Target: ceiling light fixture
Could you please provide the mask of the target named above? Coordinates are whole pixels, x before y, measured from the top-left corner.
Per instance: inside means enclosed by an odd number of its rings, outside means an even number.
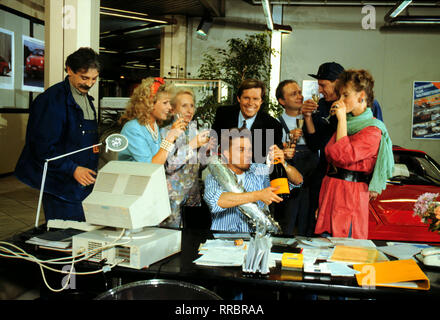
[[[100,53],[105,53],[114,54],[118,54],[119,52],[114,50],[110,50],[103,48],[102,50],[100,47],[99,52]]]
[[[157,48],[146,48],[144,49],[140,49],[128,51],[123,52],[126,54],[135,53],[145,52],[150,51],[157,50]]]
[[[398,17],[390,21],[394,24],[428,24],[426,25],[435,24],[440,24],[440,17],[434,17],[436,16],[430,17],[424,16],[416,17],[418,16],[414,16],[412,17]]]
[[[268,29],[272,31],[274,28],[273,21],[271,13],[269,1],[267,0],[262,0],[261,3],[262,3],[263,11],[265,16]]]
[[[164,24],[168,24],[173,22],[169,20],[162,18],[156,18],[143,13],[129,11],[104,7],[100,7],[100,14],[105,15],[123,18],[142,21],[159,23]]]
[[[213,23],[213,19],[209,16],[207,17],[203,17],[200,22],[197,28],[196,33],[202,37],[205,37],[205,39],[208,35],[209,30],[211,27]]]
[[[385,15],[384,19],[388,26],[403,25],[425,25],[440,24],[440,16],[412,16],[408,15],[404,16],[399,16],[402,12],[404,10],[412,3],[412,0],[404,0],[399,2]]]
[[[279,31],[284,34],[290,34],[292,31],[292,27],[289,25],[282,25],[274,24],[274,30]]]
[[[412,0],[403,0],[396,4],[387,15],[390,18],[394,18],[398,16],[405,8],[411,4]]]

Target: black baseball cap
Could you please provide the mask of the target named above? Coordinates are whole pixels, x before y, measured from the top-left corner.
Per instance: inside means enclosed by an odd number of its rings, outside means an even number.
[[[339,64],[335,62],[329,62],[321,64],[316,75],[312,74],[308,75],[312,77],[319,80],[329,80],[333,81],[337,79],[339,76],[344,70],[344,68]]]

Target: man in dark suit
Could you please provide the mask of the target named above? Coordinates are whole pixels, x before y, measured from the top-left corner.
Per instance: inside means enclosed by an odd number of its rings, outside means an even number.
[[[282,134],[283,130],[281,124],[275,119],[261,109],[266,91],[265,84],[261,81],[253,79],[248,79],[243,81],[238,89],[237,96],[238,105],[218,107],[212,129],[216,131],[218,141],[222,141],[221,134],[230,134],[229,129],[234,128],[241,128],[245,127],[251,131],[252,137],[252,161],[256,163],[264,163],[270,146],[275,144],[282,149]]]

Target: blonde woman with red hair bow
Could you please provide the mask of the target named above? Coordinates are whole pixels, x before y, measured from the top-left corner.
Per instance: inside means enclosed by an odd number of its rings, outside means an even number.
[[[171,101],[173,88],[165,83],[163,78],[144,78],[140,85],[135,88],[124,113],[121,117],[120,122],[123,126],[121,133],[126,136],[129,142],[129,146],[117,156],[119,160],[164,164],[170,151],[172,152],[176,138],[183,133],[186,127],[186,123],[183,118],[176,120],[172,125],[171,129],[166,136],[162,140],[158,125],[163,121],[167,119],[172,109],[170,102]]]

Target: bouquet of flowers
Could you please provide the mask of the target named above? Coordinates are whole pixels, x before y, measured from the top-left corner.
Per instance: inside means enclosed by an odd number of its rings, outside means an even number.
[[[419,216],[423,223],[429,224],[429,230],[435,232],[435,231],[440,232],[440,202],[434,200],[440,195],[437,193],[425,193],[420,195],[417,200],[414,207],[414,216]]]

